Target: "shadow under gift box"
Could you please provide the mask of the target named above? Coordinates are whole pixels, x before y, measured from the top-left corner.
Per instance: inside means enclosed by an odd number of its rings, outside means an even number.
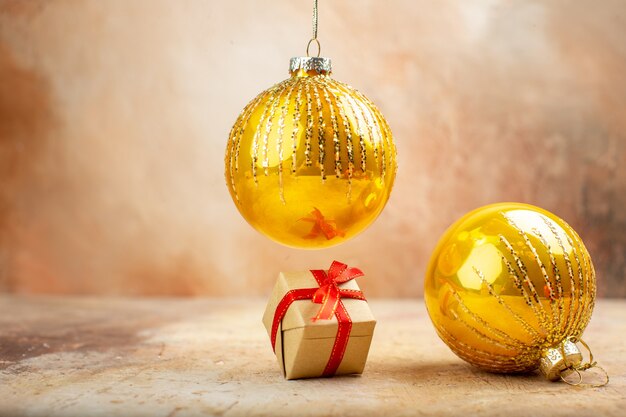
[[[279,325],[276,337],[275,350],[276,357],[286,379],[321,377],[330,358],[338,331],[338,322],[336,316],[329,320],[312,321],[322,306],[309,299],[293,301]],[[348,374],[359,374],[363,372],[376,322],[366,300],[344,298],[341,299],[351,319],[352,327],[344,355],[335,375]],[[291,290],[307,288],[318,288],[318,283],[310,271],[281,272],[271,295],[263,318],[263,322],[271,339],[272,326],[276,309],[283,297]],[[338,285],[338,289],[360,290],[355,279]]]

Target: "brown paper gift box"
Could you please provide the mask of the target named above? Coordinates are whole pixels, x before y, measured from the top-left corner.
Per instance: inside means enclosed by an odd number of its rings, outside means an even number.
[[[321,306],[309,300],[298,300],[291,304],[278,329],[275,347],[276,357],[286,379],[321,377],[330,357],[338,328],[337,318],[333,316],[332,320],[313,320]],[[366,301],[346,298],[341,298],[351,318],[352,326],[345,353],[335,375],[346,374],[361,374],[364,368],[376,322]],[[271,338],[272,325],[276,308],[283,297],[290,290],[304,288],[317,288],[318,284],[310,271],[285,273],[281,272],[271,295],[263,318],[263,322]],[[359,290],[357,280],[353,279],[337,286],[341,289]]]

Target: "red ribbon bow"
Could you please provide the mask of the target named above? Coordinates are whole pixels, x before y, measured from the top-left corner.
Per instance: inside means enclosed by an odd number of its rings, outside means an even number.
[[[357,290],[341,289],[337,285],[364,275],[361,270],[333,260],[328,272],[321,270],[310,270],[320,288],[297,289],[288,291],[279,303],[276,309],[272,326],[271,337],[272,348],[275,350],[276,339],[278,328],[290,305],[295,301],[309,299],[322,306],[312,321],[332,319],[333,315],[337,317],[338,329],[331,355],[322,376],[330,376],[335,373],[343,358],[351,330],[352,321],[341,299],[341,297],[365,300],[363,293]]]
[[[311,270],[318,283],[322,282],[319,289],[314,294],[312,299],[313,303],[322,304],[318,313],[312,321],[331,319],[335,314],[340,301],[341,297],[356,298],[364,297],[361,291],[343,289],[339,289],[338,284],[344,283],[348,281],[364,275],[360,269],[349,266],[334,260],[327,274],[324,270]]]

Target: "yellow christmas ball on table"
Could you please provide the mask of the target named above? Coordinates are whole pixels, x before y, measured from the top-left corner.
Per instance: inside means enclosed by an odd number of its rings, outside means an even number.
[[[525,372],[539,369],[549,379],[556,380],[565,372],[583,369],[581,352],[576,345],[589,321],[593,310],[596,293],[595,274],[590,256],[579,236],[566,222],[548,211],[530,205],[515,203],[501,203],[483,207],[466,214],[445,232],[432,255],[425,279],[425,299],[429,315],[441,339],[462,359],[485,370],[496,372]]]
[[[242,216],[256,229],[271,239],[288,246],[303,248],[322,248],[339,244],[355,236],[373,222],[383,209],[390,195],[396,173],[396,152],[389,126],[373,103],[354,89],[330,77],[331,64],[329,59],[318,57],[299,57],[291,59],[290,66],[291,77],[261,93],[246,106],[232,128],[226,152],[226,181],[233,199]]]

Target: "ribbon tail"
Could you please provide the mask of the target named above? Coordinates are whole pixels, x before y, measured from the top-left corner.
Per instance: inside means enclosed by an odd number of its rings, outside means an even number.
[[[337,261],[333,261],[328,271],[328,276],[331,280],[336,281],[337,278],[347,269],[348,269],[348,265]]]
[[[348,267],[342,271],[340,275],[335,278],[335,282],[339,284],[339,283],[343,283],[359,277],[364,276],[364,274],[360,269],[353,267]]]

